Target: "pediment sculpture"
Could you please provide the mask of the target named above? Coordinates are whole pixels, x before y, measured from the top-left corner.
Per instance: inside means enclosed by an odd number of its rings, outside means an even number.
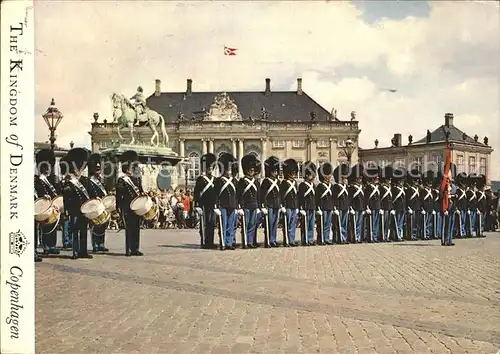
[[[229,96],[225,91],[215,96],[214,100],[210,107],[209,115],[211,120],[222,121],[241,120],[242,118],[237,106],[233,100]]]

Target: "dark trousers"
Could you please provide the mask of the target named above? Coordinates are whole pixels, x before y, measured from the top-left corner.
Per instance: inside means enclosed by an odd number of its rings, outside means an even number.
[[[84,256],[88,254],[87,246],[88,228],[88,220],[82,215],[78,215],[76,216],[71,216],[72,245],[73,255],[78,256]]]
[[[137,215],[130,211],[125,213],[125,218],[124,216],[125,224],[125,231],[126,247],[126,251],[134,252],[139,251],[140,243],[140,219]]]
[[[92,227],[92,247],[97,249],[101,249],[104,248],[105,238],[105,234],[108,224],[109,223],[105,223],[105,224],[97,226]]]
[[[55,225],[46,226],[44,225],[39,225],[39,231],[41,234],[42,244],[44,251],[46,251],[51,250],[56,248],[57,238],[57,226]]]
[[[203,232],[201,225],[200,228],[200,237],[204,237],[204,244],[208,246],[214,245],[214,236],[216,224],[216,216],[213,207],[202,206],[203,214],[200,221],[204,225]],[[203,236],[202,233],[202,232],[206,233]]]
[[[34,251],[35,257],[38,253],[37,249],[38,245],[39,231],[38,224],[35,220],[34,225]]]

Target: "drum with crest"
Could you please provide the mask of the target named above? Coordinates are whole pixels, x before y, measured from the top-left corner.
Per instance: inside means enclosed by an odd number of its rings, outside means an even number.
[[[106,210],[105,206],[101,200],[97,199],[90,199],[83,204],[80,209],[81,213],[88,219],[90,220],[93,225],[97,226],[102,225],[109,222],[111,214]]]
[[[130,204],[130,209],[138,216],[139,216],[145,220],[152,220],[156,218],[159,214],[159,210],[158,205],[154,203],[152,199],[148,196],[145,195],[134,198]]]
[[[110,213],[112,218],[114,219],[118,219],[119,215],[116,206],[116,197],[113,195],[108,195],[103,198],[102,201],[105,207],[105,210]]]

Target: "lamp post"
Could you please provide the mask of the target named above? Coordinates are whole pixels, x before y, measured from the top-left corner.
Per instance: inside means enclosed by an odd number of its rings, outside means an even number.
[[[49,129],[50,133],[50,148],[52,151],[55,149],[55,145],[56,137],[55,132],[63,117],[62,113],[58,109],[55,105],[54,97],[52,99],[49,107],[46,111],[42,116]]]
[[[347,163],[349,167],[351,164],[351,160],[353,152],[355,148],[355,145],[353,141],[349,138],[345,141],[345,144],[343,148],[343,151],[347,158]]]
[[[184,159],[181,164],[184,169],[185,185],[185,189],[187,189],[188,185],[188,176],[189,168],[191,165],[191,161],[187,160],[189,159]]]

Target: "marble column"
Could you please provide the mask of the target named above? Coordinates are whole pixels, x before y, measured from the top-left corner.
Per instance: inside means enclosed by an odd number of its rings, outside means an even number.
[[[265,175],[265,163],[264,163],[267,157],[266,144],[267,146],[267,139],[265,138],[261,138],[261,177],[263,178]]]
[[[211,139],[208,141],[209,145],[209,149],[208,147],[209,152],[213,154],[214,152],[214,141],[215,140]]]
[[[202,153],[203,155],[207,154],[207,143],[206,139],[201,139],[202,145]]]
[[[239,156],[237,154],[237,148],[236,139],[231,139],[232,145],[232,153],[234,157],[235,157]]]
[[[185,139],[179,139],[179,153],[180,157],[184,158],[185,152]],[[185,180],[185,170],[181,163],[179,164],[178,165],[178,175],[180,176],[180,180],[179,182],[178,180],[178,185],[181,181],[184,182]]]
[[[239,150],[238,159],[239,173],[240,177],[242,177],[244,176],[243,171],[241,164],[241,160],[244,155],[244,144],[243,139],[239,139]]]

